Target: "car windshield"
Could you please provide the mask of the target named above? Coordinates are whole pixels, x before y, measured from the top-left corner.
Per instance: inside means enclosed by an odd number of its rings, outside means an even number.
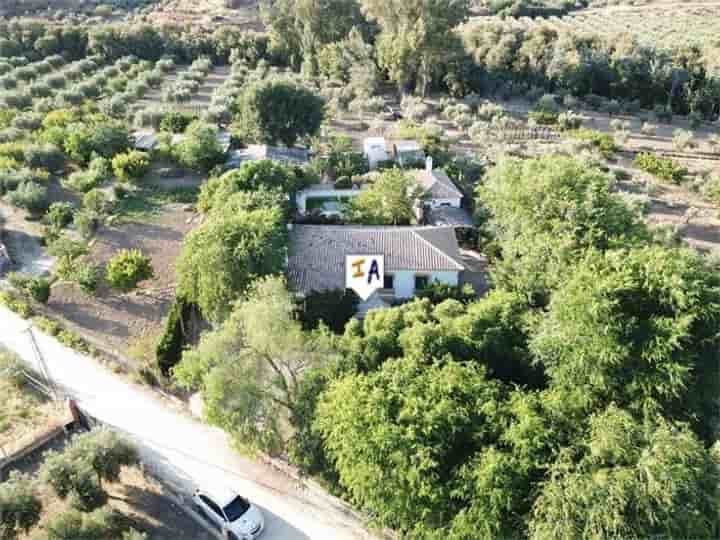
[[[235,521],[247,512],[251,505],[246,500],[239,496],[238,496],[223,509],[226,516],[231,523]]]

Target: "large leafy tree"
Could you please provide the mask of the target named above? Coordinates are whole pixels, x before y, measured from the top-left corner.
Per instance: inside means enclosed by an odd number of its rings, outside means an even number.
[[[552,387],[564,391],[566,409],[582,416],[611,400],[637,413],[655,409],[666,417],[692,422],[704,436],[709,437],[712,420],[717,412],[712,399],[720,393],[720,337],[717,332],[720,315],[720,278],[698,255],[688,250],[649,247],[640,249],[612,251],[605,254],[591,254],[577,266],[568,280],[554,295],[546,317],[540,324],[531,341],[531,348],[549,376]]]
[[[446,520],[455,510],[451,495],[457,484],[461,466],[477,449],[496,440],[500,427],[499,386],[486,378],[483,369],[450,361],[431,363],[402,358],[387,362],[379,371],[366,375],[351,375],[333,384],[324,396],[319,406],[316,427],[322,434],[328,452],[339,474],[340,482],[360,506],[372,511],[379,523],[417,534]]]
[[[416,209],[421,206],[424,196],[424,192],[410,175],[399,169],[392,169],[379,174],[368,188],[352,199],[350,203],[350,216],[353,221],[369,225],[407,225],[416,221]]]
[[[219,323],[230,313],[233,301],[239,298],[256,278],[281,271],[285,260],[286,230],[282,210],[278,208],[266,208],[235,213],[220,212],[199,228],[190,233],[185,240],[177,266],[178,278],[178,293],[191,302],[198,304],[206,318]]]
[[[244,299],[235,306],[226,322],[216,330],[203,336],[198,347],[183,354],[182,361],[173,370],[175,379],[184,388],[202,390],[205,404],[205,415],[210,422],[227,430],[243,444],[271,451],[281,449],[283,420],[293,411],[301,375],[309,367],[317,363],[320,358],[329,358],[321,341],[303,332],[300,324],[295,317],[295,303],[281,278],[268,277],[257,280],[250,288]]]
[[[296,190],[302,187],[304,179],[296,170],[277,162],[269,160],[259,160],[244,163],[240,168],[228,172],[219,177],[210,179],[201,189],[198,206],[201,211],[208,212],[228,204],[233,196],[238,193],[251,194],[261,198],[269,203],[276,202],[279,197],[286,198],[292,198]],[[267,204],[266,207],[272,207],[278,204]]]
[[[361,0],[364,13],[372,20],[377,22],[381,29],[377,44],[378,56],[381,66],[387,70],[390,78],[403,89],[416,87],[423,94],[439,73],[439,68],[446,62],[448,50],[455,49],[448,44],[455,41],[453,30],[468,17],[470,5],[469,0]]]
[[[236,105],[237,112],[234,129],[245,141],[272,144],[280,143],[292,147],[299,138],[317,135],[324,117],[324,100],[309,90],[287,81],[263,81],[248,86],[240,97]]]
[[[313,57],[323,45],[343,40],[353,28],[358,27],[368,33],[368,24],[362,14],[359,3],[355,0],[277,0],[269,5],[262,5],[262,16],[270,31],[271,44],[276,52],[282,52],[295,68],[299,68],[303,59],[312,61]]]
[[[630,208],[619,195],[613,191],[613,182],[609,175],[576,159],[559,156],[546,156],[536,159],[525,160],[506,158],[488,172],[486,180],[478,190],[477,207],[491,212],[493,231],[502,250],[502,258],[494,268],[494,279],[500,286],[515,290],[527,296],[530,303],[540,306],[548,301],[549,294],[566,275],[573,261],[587,248],[608,249],[638,245],[648,239],[648,233],[638,213]]]
[[[692,432],[684,426],[677,426],[653,415],[640,423],[629,413],[612,404],[608,408],[591,416],[588,436],[574,449],[581,457],[573,460],[571,452],[564,453],[551,469],[549,481],[543,486],[539,497],[535,502],[530,522],[530,538],[539,540],[551,538],[649,538],[661,536],[671,538],[715,538],[719,532],[717,515],[720,502],[718,465]]]

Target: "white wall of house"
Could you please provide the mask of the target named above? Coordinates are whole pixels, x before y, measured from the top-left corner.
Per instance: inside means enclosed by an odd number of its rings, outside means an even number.
[[[402,299],[412,298],[415,294],[415,279],[416,275],[428,276],[428,282],[431,283],[435,281],[453,286],[457,286],[459,282],[459,272],[455,271],[438,271],[426,273],[420,273],[412,271],[397,271],[393,272],[387,272],[393,275],[393,285],[395,298]]]

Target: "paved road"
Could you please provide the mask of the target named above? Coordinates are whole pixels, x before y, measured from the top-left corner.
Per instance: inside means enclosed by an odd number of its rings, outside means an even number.
[[[144,389],[127,384],[96,361],[66,348],[54,339],[35,330],[37,341],[46,359],[52,378],[88,412],[100,420],[126,433],[138,441],[144,461],[174,487],[188,493],[197,485],[221,485],[234,488],[259,506],[266,516],[266,532],[264,536],[267,540],[321,539],[334,540],[372,538],[363,525],[340,501],[299,489],[293,480],[268,467],[238,455],[223,432],[198,422],[182,412],[174,410]],[[24,332],[29,323],[0,306],[0,344],[14,351],[30,364],[35,365],[36,361],[28,334]]]

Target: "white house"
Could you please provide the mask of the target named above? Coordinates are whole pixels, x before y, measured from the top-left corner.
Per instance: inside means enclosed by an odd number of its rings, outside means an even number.
[[[449,207],[460,208],[463,196],[463,194],[455,185],[445,172],[440,169],[433,169],[433,162],[432,157],[427,157],[425,161],[426,165],[424,169],[417,169],[412,171],[418,184],[427,191],[429,197],[426,203],[432,208]]]
[[[390,156],[387,147],[385,138],[381,137],[370,137],[363,140],[363,152],[368,161],[370,169],[375,170],[380,162],[390,160]]]
[[[394,301],[413,297],[417,291],[436,281],[455,286],[459,284],[464,270],[454,229],[447,227],[336,226],[308,225],[293,225],[289,232],[288,281],[295,291],[304,295],[328,290],[345,289],[345,259],[347,255],[379,254],[384,256],[384,287],[359,306],[358,311],[362,313],[370,307],[386,306]]]

